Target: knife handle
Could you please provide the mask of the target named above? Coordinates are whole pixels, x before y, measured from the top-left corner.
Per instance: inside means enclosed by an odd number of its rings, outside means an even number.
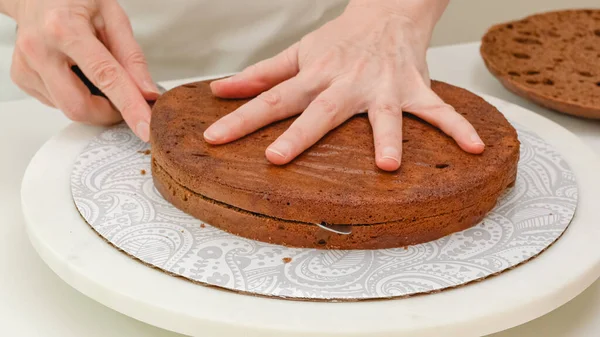
[[[71,70],[78,76],[90,91],[92,95],[98,96],[106,98],[108,97],[89,80],[77,65],[73,65],[72,67],[71,65]]]
[[[77,65],[72,65],[71,69],[82,81],[90,91],[92,95],[103,97],[107,99],[109,98],[88,79],[85,75]],[[158,87],[161,94],[165,92],[166,90],[161,86],[157,84],[157,88]],[[156,102],[154,101],[147,101],[150,106],[152,106]]]

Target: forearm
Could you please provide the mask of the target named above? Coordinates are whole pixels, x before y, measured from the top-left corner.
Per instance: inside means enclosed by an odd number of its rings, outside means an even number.
[[[439,20],[446,8],[450,0],[351,0],[348,7],[364,7],[376,9],[381,9],[383,13],[388,13],[392,15],[400,15],[412,21],[416,24],[431,32]]]
[[[17,9],[18,2],[21,0],[0,0],[0,13],[7,15],[13,18],[15,18]]]

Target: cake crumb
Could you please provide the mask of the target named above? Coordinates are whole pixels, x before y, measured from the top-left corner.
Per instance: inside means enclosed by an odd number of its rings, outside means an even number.
[[[149,149],[148,149],[144,151],[145,156],[146,155],[150,155],[151,154],[151,150]]]
[[[286,264],[291,262],[292,260],[292,258],[288,257],[284,257],[286,258],[282,258],[283,263],[284,263]]]
[[[404,250],[408,250],[408,246],[404,246],[403,248]]]
[[[200,226],[201,228],[205,228],[205,224],[203,222]]]
[[[143,169],[140,171],[141,175],[145,175],[146,174],[146,170]]]
[[[181,233],[184,233],[184,230],[181,230]]]

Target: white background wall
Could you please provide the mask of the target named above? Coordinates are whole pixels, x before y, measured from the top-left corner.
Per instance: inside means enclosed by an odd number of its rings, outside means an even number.
[[[437,46],[465,42],[478,41],[490,26],[494,24],[521,18],[534,13],[567,8],[600,8],[600,0],[458,0],[450,0],[450,4],[436,28],[432,41],[432,46]],[[13,39],[15,26],[11,19],[0,15],[0,101],[26,97],[9,79],[9,71],[11,60]],[[162,76],[158,74],[154,74],[156,80],[162,80],[173,79],[173,76]],[[169,0],[163,0],[166,6]],[[313,0],[317,1],[328,1],[326,0]]]

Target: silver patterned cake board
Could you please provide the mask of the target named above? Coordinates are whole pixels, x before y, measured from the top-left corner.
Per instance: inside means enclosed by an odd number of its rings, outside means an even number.
[[[502,272],[524,263],[544,251],[562,235],[572,220],[577,204],[577,186],[575,176],[561,155],[535,134],[516,125],[522,145],[516,185],[501,197],[497,205],[481,223],[469,229],[434,241],[405,248],[373,250],[326,250],[291,248],[241,238],[203,223],[177,209],[161,197],[153,185],[150,166],[149,145],[138,140],[124,124],[106,130],[94,139],[78,157],[71,175],[71,190],[78,210],[90,226],[109,243],[133,257],[165,272],[199,283],[248,294],[302,300],[333,300],[350,301],[401,297],[434,292],[467,284]]]

